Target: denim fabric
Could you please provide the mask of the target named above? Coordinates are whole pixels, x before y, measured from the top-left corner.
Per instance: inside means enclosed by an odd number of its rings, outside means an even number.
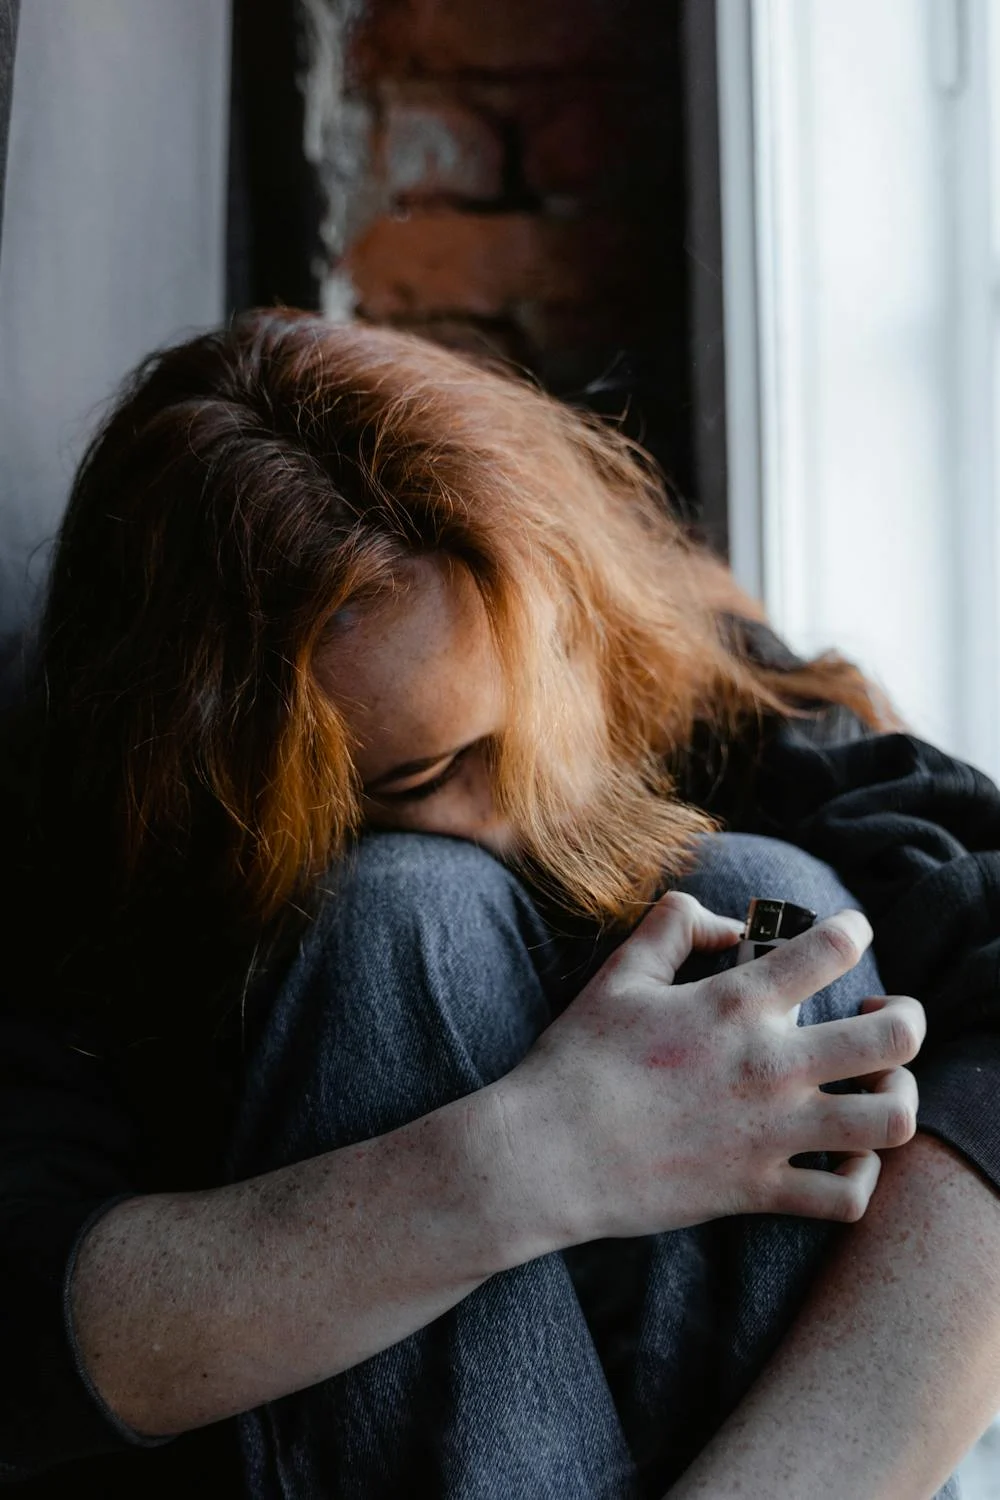
[[[604,1241],[544,1257],[493,1278],[430,1326],[333,1379],[237,1418],[246,1494],[255,1500],[386,1500],[421,1494],[447,1500],[659,1500],[739,1399],[787,1328],[834,1230],[825,1223],[778,1216],[746,1216],[636,1240]],[[506,1074],[612,947],[594,932],[557,930],[506,867],[466,842],[404,834],[371,835],[332,883],[329,898],[282,982],[249,1015],[247,1083],[230,1156],[231,1175],[240,1179],[387,1131]],[[827,867],[793,847],[750,835],[723,834],[703,840],[699,865],[681,884],[715,910],[742,917],[752,895],[782,895],[827,914],[854,901]],[[800,1025],[856,1013],[862,997],[883,991],[870,953],[848,975],[803,1005]],[[680,977],[693,977],[705,960],[694,959]],[[938,1499],[958,1495],[952,1481]]]

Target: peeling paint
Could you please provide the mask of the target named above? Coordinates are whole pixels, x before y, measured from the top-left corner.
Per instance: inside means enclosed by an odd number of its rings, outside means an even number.
[[[340,324],[352,322],[356,310],[358,299],[356,290],[349,275],[343,270],[324,268],[324,273],[320,285],[320,303],[322,313],[330,322]]]
[[[350,89],[346,68],[348,35],[364,11],[364,0],[299,0],[306,46],[305,66],[298,80],[304,99],[303,153],[315,170],[326,210],[319,230],[327,257],[314,270],[320,285],[322,307],[339,322],[352,317],[356,301],[347,275],[335,269],[347,246],[383,208],[383,193],[372,170],[373,113],[368,103]]]
[[[431,111],[412,111],[407,115],[408,129],[405,135],[399,131],[392,136],[388,154],[387,167],[390,179],[397,188],[404,190],[418,185],[429,177],[451,177],[457,173],[462,164],[461,154],[454,136],[443,120]]]

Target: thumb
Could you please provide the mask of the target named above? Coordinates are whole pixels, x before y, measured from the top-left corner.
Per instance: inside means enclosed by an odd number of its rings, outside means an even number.
[[[638,963],[646,973],[666,984],[673,983],[677,971],[694,950],[721,950],[735,945],[744,935],[744,924],[738,920],[711,912],[690,894],[671,890],[656,902],[623,947],[629,951],[629,959]]]

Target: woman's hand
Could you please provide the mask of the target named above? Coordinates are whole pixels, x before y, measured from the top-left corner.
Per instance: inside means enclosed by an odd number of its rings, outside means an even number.
[[[796,1026],[797,1005],[854,967],[872,938],[871,928],[860,912],[844,911],[762,958],[695,983],[676,985],[675,973],[693,949],[726,949],[740,938],[740,924],[709,912],[688,894],[668,893],[510,1075],[494,1086],[499,1093],[511,1148],[535,1179],[566,1243],[593,1238],[654,1233],[741,1212],[777,1212],[848,1221],[862,1217],[881,1169],[876,1150],[905,1144],[916,1130],[917,1089],[905,1064],[917,1054],[925,1033],[924,1008],[913,998],[892,996],[864,1015],[805,1027]],[[790,1166],[790,1156],[817,1149],[847,1154],[834,1173]],[[820,1092],[820,1084],[855,1078],[866,1081],[869,1091],[844,1095]]]

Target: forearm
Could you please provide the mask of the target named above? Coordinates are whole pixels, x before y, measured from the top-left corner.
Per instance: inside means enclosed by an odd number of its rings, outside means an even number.
[[[933,1496],[1000,1407],[1000,1196],[956,1153],[931,1136],[919,1134],[908,1145],[885,1154],[881,1180],[864,1220],[847,1230],[786,1339],[750,1393],[674,1489],[670,1500],[755,1495],[881,1500],[920,1500]]]
[[[387,1135],[231,1186],[205,1192],[137,1197],[115,1207],[96,1223],[81,1246],[72,1285],[74,1322],[84,1364],[102,1396],[127,1425],[144,1434],[168,1434],[205,1424],[317,1382],[365,1359],[440,1316],[494,1273],[546,1252],[540,1214],[509,1171],[493,1087],[452,1104]]]

